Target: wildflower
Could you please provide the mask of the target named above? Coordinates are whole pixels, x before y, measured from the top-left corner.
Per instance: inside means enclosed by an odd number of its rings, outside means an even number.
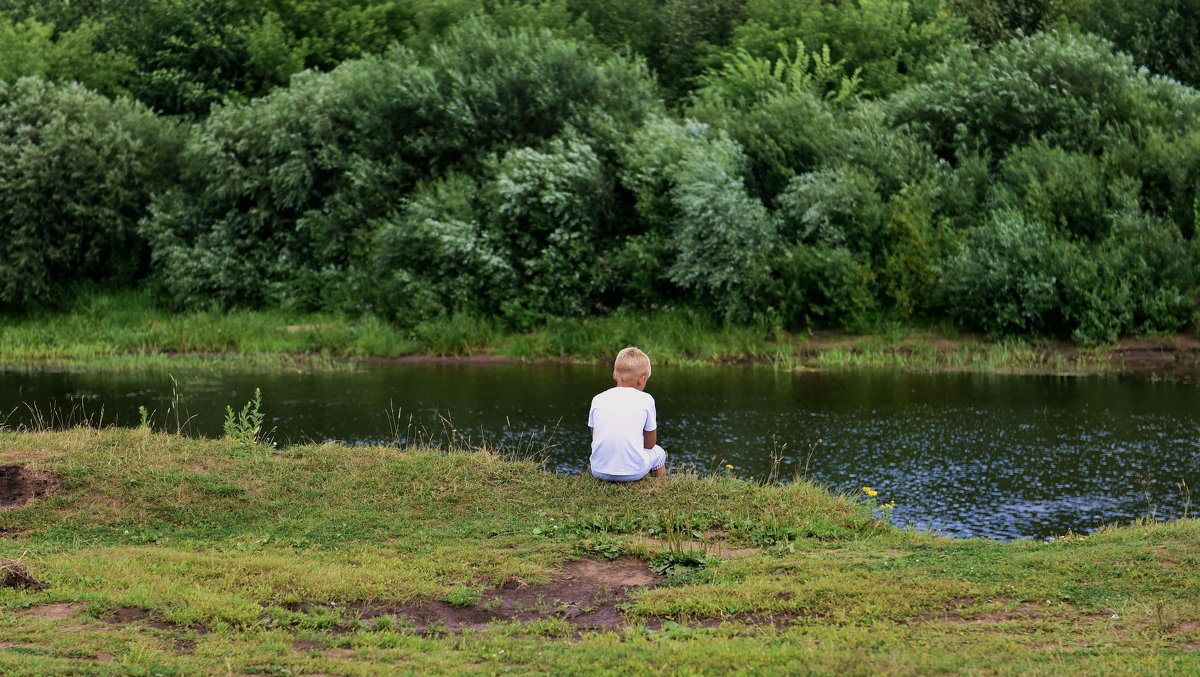
[[[877,496],[878,492],[872,488],[868,486],[862,486],[862,491],[871,497]]]
[[[725,467],[729,469],[733,469],[734,467],[734,466],[730,464],[726,464]]]
[[[880,506],[883,508],[886,509],[893,509],[895,506],[894,502],[889,502]]]

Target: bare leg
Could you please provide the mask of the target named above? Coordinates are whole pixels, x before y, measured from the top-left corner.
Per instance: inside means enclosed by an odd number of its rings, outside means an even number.
[[[664,465],[663,467],[657,468],[650,471],[650,476],[657,477],[662,477],[666,475],[666,469]]]

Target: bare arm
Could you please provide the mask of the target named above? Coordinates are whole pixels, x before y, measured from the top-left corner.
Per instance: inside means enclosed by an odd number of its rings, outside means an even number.
[[[657,430],[652,431],[643,431],[644,448],[651,449],[657,444]]]

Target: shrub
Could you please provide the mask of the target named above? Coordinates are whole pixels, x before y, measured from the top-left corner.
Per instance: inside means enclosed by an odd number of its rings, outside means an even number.
[[[1101,161],[1089,155],[1073,153],[1036,141],[1031,146],[1016,148],[1001,161],[992,190],[992,202],[1002,209],[1019,210],[1031,220],[1053,226],[1066,236],[1098,240],[1105,237],[1109,228],[1107,215],[1110,208],[1108,189]]]
[[[400,141],[393,122],[411,124],[420,113],[431,80],[410,55],[400,53],[348,63],[327,76],[314,74],[297,79],[291,88],[249,105],[221,107],[197,130],[183,158],[183,183],[158,201],[144,228],[153,245],[156,267],[170,297],[179,305],[259,305],[268,301],[285,305],[311,306],[319,300],[297,293],[296,280],[325,270],[327,281],[338,285],[350,265],[363,259],[363,227],[389,207],[396,192],[411,183],[417,173],[391,151]]]
[[[669,270],[669,278],[682,288],[695,291],[728,321],[748,319],[756,304],[756,294],[766,274],[766,255],[774,246],[776,239],[775,223],[761,203],[746,192],[742,177],[744,158],[738,145],[724,135],[716,135],[704,143],[688,147],[674,173],[671,196],[677,217],[671,238],[675,258]]]
[[[371,261],[375,309],[406,327],[423,320],[459,312],[490,311],[495,307],[497,295],[513,288],[516,283],[515,272],[500,248],[485,232],[477,199],[480,189],[475,181],[463,175],[451,174],[444,179],[419,185],[403,210],[381,220],[373,240]]]
[[[844,248],[796,243],[782,248],[771,257],[772,276],[763,293],[765,302],[771,304],[784,325],[793,328],[814,325],[834,325],[846,328],[861,328],[870,320],[875,306],[875,298],[872,286],[873,277],[869,266],[856,259],[855,255]]]
[[[745,9],[746,22],[734,30],[732,46],[758,57],[774,57],[780,45],[792,46],[799,42],[817,51],[827,48],[833,62],[840,65],[845,75],[858,74],[867,96],[883,96],[906,86],[911,73],[919,73],[924,64],[938,60],[946,50],[959,43],[965,30],[964,21],[946,14],[943,0],[845,0],[841,2],[827,2],[823,0],[747,0]]]
[[[1109,39],[1122,51],[1130,53],[1137,62],[1154,72],[1174,78],[1195,87],[1200,86],[1200,46],[1195,38],[1200,32],[1200,3],[1195,0],[1147,0],[1143,2],[1132,3],[1121,0],[1060,0],[1063,5],[1062,12],[1065,17],[1079,24],[1081,28]]]
[[[519,147],[506,153],[497,168],[488,230],[491,237],[500,246],[523,282],[515,289],[506,290],[510,309],[518,302],[522,312],[540,316],[581,315],[593,304],[604,283],[597,253],[602,251],[601,230],[611,213],[611,186],[600,160],[588,143],[569,137],[550,141],[545,151]]]
[[[1025,35],[1030,35],[1042,30],[1053,15],[1058,0],[948,0],[948,9],[955,15],[964,19],[968,26],[967,36],[972,40],[986,46],[992,45]]]
[[[96,47],[100,43],[101,25],[87,20],[72,29],[55,33],[55,26],[30,19],[15,21],[0,13],[0,80],[12,83],[22,77],[35,76],[61,82],[78,82],[89,88],[111,96],[121,94],[133,69],[133,62],[127,55],[114,51],[102,51]]]
[[[874,178],[863,171],[847,167],[838,167],[809,172],[796,177],[778,201],[778,211],[784,236],[790,239],[805,241],[816,241],[831,247],[847,247],[854,251],[870,253],[879,245],[879,236],[886,214],[884,203],[877,192]]]
[[[1067,244],[1053,239],[1047,229],[1040,223],[1029,221],[1019,215],[1001,213],[992,222],[971,231],[959,250],[944,263],[940,280],[946,306],[951,316],[968,325],[981,328],[992,335],[1061,333],[1065,327],[1062,316],[1063,296],[1062,281],[1077,257]]]
[[[999,213],[992,223],[971,232],[960,250],[945,263],[941,283],[949,311],[954,318],[997,335],[1016,333],[1069,336],[1082,345],[1109,342],[1128,332],[1175,331],[1196,318],[1195,290],[1197,282],[1195,253],[1169,224],[1134,212],[1122,212],[1115,218],[1113,235],[1103,243],[1075,243],[1053,238],[1050,229],[1012,213]]]
[[[10,306],[51,302],[68,284],[86,280],[108,280],[126,284],[144,273],[147,249],[135,230],[137,222],[145,214],[151,195],[172,180],[179,139],[172,125],[157,118],[143,106],[126,99],[111,100],[75,84],[53,84],[39,78],[24,78],[9,86],[0,81],[0,228],[6,235],[0,254],[0,304]]]
[[[982,54],[962,49],[929,69],[923,81],[896,94],[887,105],[895,122],[908,125],[942,157],[953,161],[965,153],[987,153],[1000,158],[1015,146],[1026,145],[1036,138],[1064,150],[1098,155],[1107,144],[1108,136],[1129,129],[1157,128],[1176,131],[1194,127],[1200,119],[1200,93],[1138,70],[1128,56],[1113,52],[1110,44],[1098,37],[1052,32],[1003,43]]]
[[[534,251],[549,268],[528,270],[543,293],[534,303],[533,312],[564,312],[590,293],[589,273],[568,266],[583,260],[591,226],[578,219],[535,242],[519,243],[509,232],[546,223],[565,214],[585,215],[578,200],[595,199],[605,191],[593,189],[601,161],[654,104],[645,70],[636,64],[591,53],[586,46],[541,32],[507,32],[470,21],[452,32],[444,45],[434,46],[426,64],[406,49],[346,63],[329,74],[304,73],[288,88],[246,105],[223,105],[200,127],[188,149],[183,185],[160,200],[146,226],[165,288],[177,303],[313,306],[371,296],[370,271],[384,273],[391,314],[446,311],[457,302],[433,299],[418,264],[387,272],[371,262],[371,243],[383,245],[382,261],[401,261],[396,251],[408,242],[440,237],[441,227],[412,225],[431,222],[426,214],[403,215],[403,202],[419,179],[434,182],[451,171],[479,177],[491,201],[481,205],[478,226],[496,240],[496,255],[506,258]],[[546,142],[571,128],[581,144],[545,151]],[[565,295],[546,291],[561,283],[579,284]],[[557,178],[542,162],[573,169]],[[387,224],[391,230],[379,241],[374,231]]]

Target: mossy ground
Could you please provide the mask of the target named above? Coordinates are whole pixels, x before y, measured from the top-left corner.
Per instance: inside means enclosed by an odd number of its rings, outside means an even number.
[[[1014,674],[1184,674],[1200,672],[1200,524],[1193,520],[1140,524],[1046,542],[959,540],[896,530],[877,518],[878,507],[854,497],[837,497],[805,481],[769,487],[730,478],[680,475],[623,486],[544,472],[531,462],[506,461],[491,451],[324,445],[278,448],[133,430],[79,428],[60,432],[0,432],[0,463],[56,482],[54,493],[0,513],[0,560],[19,561],[47,588],[0,588],[0,674],[224,674],[539,673]],[[643,567],[652,584],[619,586],[593,601],[613,613],[608,621],[581,625],[580,600],[557,599],[563,582],[586,564],[600,572],[610,559],[626,569]],[[423,622],[415,610],[436,607],[446,614],[499,614],[496,622],[459,625]],[[502,615],[517,588],[531,592],[521,613]]]

